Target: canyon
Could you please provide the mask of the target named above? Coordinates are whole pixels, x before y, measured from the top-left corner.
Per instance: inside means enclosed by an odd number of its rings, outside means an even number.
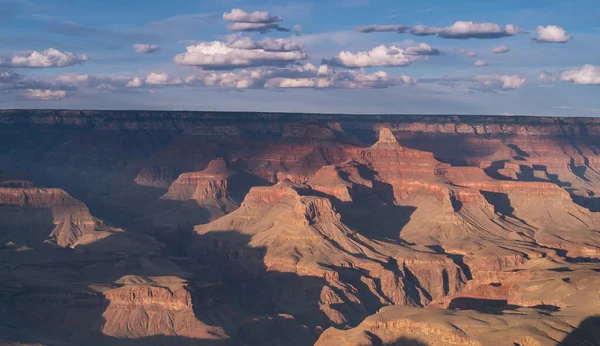
[[[600,345],[600,119],[499,116],[301,114],[283,113],[26,110],[0,110],[0,345],[433,345]]]

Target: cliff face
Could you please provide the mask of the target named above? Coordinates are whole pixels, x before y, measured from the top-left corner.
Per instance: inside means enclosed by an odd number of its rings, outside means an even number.
[[[220,328],[207,325],[198,320],[194,314],[191,294],[188,290],[184,281],[176,277],[165,277],[149,278],[129,276],[120,279],[117,283],[123,283],[123,286],[104,292],[105,296],[109,303],[103,315],[105,322],[102,329],[103,334],[117,338],[136,339],[153,336],[176,336],[209,340],[224,340],[228,338],[227,334]]]
[[[0,111],[0,317],[10,318],[6,311],[21,311],[15,324],[0,323],[0,335],[24,342],[80,344],[95,341],[101,345],[158,344],[203,345],[207,344],[296,345],[343,343],[360,345],[406,343],[486,345],[497,339],[518,345],[560,343],[582,320],[600,309],[595,298],[600,258],[600,199],[600,119],[534,117],[345,115],[195,112]],[[39,320],[27,317],[27,311],[48,311],[41,317],[70,322],[43,326]],[[542,316],[543,322],[521,324],[521,316]],[[63,308],[51,301],[77,301]],[[71,330],[93,329],[91,336]],[[79,317],[89,310],[90,320]]]

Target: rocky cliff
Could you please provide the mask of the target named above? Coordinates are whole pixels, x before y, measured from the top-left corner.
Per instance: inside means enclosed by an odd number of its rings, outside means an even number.
[[[595,340],[586,318],[597,313],[600,205],[600,120],[579,118],[386,115],[346,115],[206,112],[62,111],[1,110],[0,114],[0,318],[0,336],[10,342],[75,345],[94,342],[99,345],[169,344],[208,345],[318,345],[439,344],[489,345],[497,339],[508,344],[543,345],[572,340]]]

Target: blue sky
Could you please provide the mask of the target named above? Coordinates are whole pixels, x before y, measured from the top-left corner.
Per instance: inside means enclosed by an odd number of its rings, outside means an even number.
[[[369,0],[276,1],[229,0],[219,1],[160,1],[0,0],[0,108],[66,108],[283,111],[294,112],[497,114],[519,114],[600,117],[600,2],[594,0],[464,1],[453,0],[407,1]],[[424,27],[432,34],[426,36],[410,34]]]

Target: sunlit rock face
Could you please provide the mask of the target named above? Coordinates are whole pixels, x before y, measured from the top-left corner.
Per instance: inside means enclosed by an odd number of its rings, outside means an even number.
[[[2,111],[0,119],[0,343],[14,344],[71,345],[383,345],[519,345],[594,344],[598,337],[594,316],[600,309],[598,298],[600,283],[600,119],[530,117],[376,116],[284,114],[134,112]]]

